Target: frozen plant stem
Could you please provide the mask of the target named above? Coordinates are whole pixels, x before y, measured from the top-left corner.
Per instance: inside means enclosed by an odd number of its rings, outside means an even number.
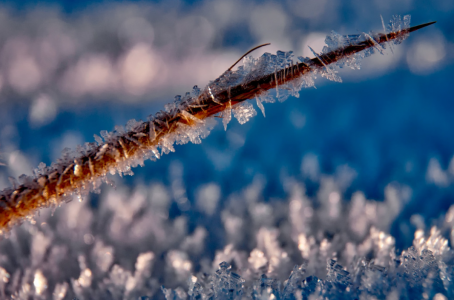
[[[337,39],[334,48],[322,52],[312,59],[303,59],[298,63],[294,63],[290,53],[278,52],[277,56],[266,54],[252,62],[245,58],[245,66],[235,71],[229,69],[217,79],[211,83],[201,92],[195,87],[193,94],[187,93],[182,99],[178,97],[177,102],[166,105],[166,111],[158,112],[155,116],[144,122],[129,121],[126,130],[118,128],[112,133],[102,132],[103,139],[96,137],[97,143],[88,143],[73,153],[67,153],[59,160],[48,167],[41,165],[34,176],[21,175],[19,184],[12,180],[12,187],[4,190],[0,193],[0,233],[5,233],[14,225],[31,216],[40,208],[59,205],[65,198],[75,194],[81,196],[93,188],[97,190],[102,181],[107,181],[106,177],[108,173],[131,173],[130,168],[142,164],[145,159],[155,159],[160,157],[158,146],[165,154],[173,150],[173,142],[181,144],[188,142],[199,143],[208,133],[207,125],[209,117],[218,116],[223,117],[225,126],[231,118],[231,111],[243,123],[256,113],[251,105],[239,104],[247,99],[256,99],[263,112],[262,97],[264,102],[273,102],[266,96],[269,90],[276,89],[278,99],[282,89],[289,90],[295,94],[304,85],[309,85],[305,78],[318,73],[332,80],[341,81],[331,67],[337,62],[354,58],[362,51],[375,49],[393,41],[399,42],[407,37],[409,33],[435,23],[428,23],[408,28],[409,16],[405,16],[404,22],[391,24],[389,33],[342,36],[334,33],[331,37]]]

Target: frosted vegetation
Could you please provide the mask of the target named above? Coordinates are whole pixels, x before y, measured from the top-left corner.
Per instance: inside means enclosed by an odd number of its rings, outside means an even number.
[[[130,120],[125,128],[117,126],[114,132],[103,131],[96,141],[73,151],[65,151],[61,160],[49,168],[42,164],[35,172],[35,177],[20,177],[20,184],[12,180],[12,189],[36,185],[38,179],[56,172],[59,176],[56,186],[57,194],[61,185],[62,198],[54,199],[56,204],[75,191],[63,188],[62,184],[86,173],[93,179],[75,190],[82,202],[74,201],[57,209],[48,209],[8,233],[9,237],[0,242],[0,292],[3,297],[12,296],[17,299],[73,299],[135,299],[141,297],[177,299],[451,299],[454,295],[454,253],[448,245],[454,242],[454,205],[429,232],[416,230],[412,248],[401,251],[395,249],[395,240],[388,232],[411,194],[405,186],[387,185],[383,201],[367,200],[361,192],[356,192],[348,202],[342,199],[350,181],[348,172],[337,177],[323,176],[317,178],[320,187],[315,197],[308,197],[303,183],[289,177],[284,181],[285,199],[267,199],[263,191],[266,180],[260,177],[240,191],[221,197],[220,187],[215,184],[200,187],[197,199],[196,217],[189,219],[185,216],[169,217],[172,199],[184,206],[186,195],[181,166],[171,165],[172,183],[170,187],[157,184],[136,187],[133,191],[120,190],[105,194],[97,205],[92,205],[87,194],[92,188],[97,192],[102,181],[108,181],[107,173],[132,174],[131,167],[143,164],[144,159],[158,159],[163,154],[174,151],[174,144],[198,143],[208,135],[215,122],[213,115],[221,117],[225,129],[233,115],[242,125],[257,114],[253,105],[245,99],[235,100],[233,87],[244,86],[266,75],[274,77],[275,89],[257,91],[252,98],[265,116],[265,104],[284,100],[289,96],[297,96],[301,87],[312,87],[317,75],[341,83],[337,67],[359,69],[361,60],[375,52],[383,53],[406,38],[406,33],[389,42],[379,43],[374,33],[346,36],[333,32],[328,36],[322,53],[314,53],[317,63],[307,58],[297,57],[311,72],[287,82],[282,82],[282,69],[291,70],[296,63],[292,52],[267,53],[257,59],[247,56],[236,71],[227,71],[203,90],[195,86],[192,92],[179,96],[162,111],[145,122]],[[324,61],[323,55],[343,48],[352,43],[366,41],[373,43],[373,48],[340,59],[334,65]],[[410,17],[394,18],[385,32],[398,31],[408,28]],[[199,95],[204,95],[223,108],[211,114],[205,112]],[[95,161],[108,156],[114,157],[115,165],[108,165],[100,172]],[[182,121],[173,129],[169,123],[177,117]],[[81,157],[87,157],[85,172]],[[228,97],[217,98],[225,90]],[[203,117],[188,112],[198,110]],[[6,200],[12,190],[4,190]],[[161,135],[165,127],[169,133]]]
[[[452,279],[454,275],[453,252],[449,247],[454,241],[454,205],[429,231],[417,230],[414,234],[413,246],[403,251],[395,249],[395,238],[389,234],[391,224],[401,225],[395,221],[411,194],[408,187],[391,184],[385,188],[385,198],[379,201],[369,200],[360,192],[354,193],[350,199],[344,199],[344,191],[348,188],[350,176],[348,170],[335,176],[322,175],[315,180],[321,186],[314,197],[307,196],[304,184],[293,178],[286,178],[284,187],[286,194],[285,199],[267,199],[264,192],[266,178],[260,176],[241,190],[221,196],[221,188],[214,183],[200,187],[196,197],[196,205],[189,214],[170,218],[169,211],[172,205],[183,204],[186,193],[185,183],[182,179],[182,165],[170,165],[171,183],[168,187],[158,183],[134,187],[133,191],[120,186],[103,194],[97,207],[93,208],[88,199],[82,202],[74,201],[56,210],[44,209],[36,219],[12,230],[9,237],[0,243],[1,261],[1,295],[14,295],[17,299],[136,299],[140,296],[173,299],[285,299],[389,299],[452,299],[454,288]]]
[[[101,182],[108,182],[107,174],[132,175],[131,167],[142,166],[145,159],[159,159],[161,155],[174,151],[174,144],[201,143],[201,139],[207,136],[214,124],[213,120],[216,116],[222,118],[225,129],[233,114],[241,125],[257,114],[255,110],[246,100],[255,98],[259,108],[265,114],[263,103],[274,102],[275,97],[280,102],[286,100],[290,95],[298,97],[300,88],[314,86],[314,79],[318,74],[330,80],[341,82],[335,67],[359,68],[359,64],[362,59],[374,53],[375,49],[382,53],[393,44],[398,44],[409,35],[410,16],[396,17],[391,21],[387,30],[383,24],[384,34],[365,33],[345,36],[333,32],[326,39],[327,45],[319,55],[311,49],[315,56],[313,59],[298,57],[299,63],[293,61],[293,52],[278,51],[276,55],[266,53],[257,59],[247,56],[243,59],[243,65],[233,72],[230,68],[214,81],[209,83],[202,91],[196,86],[182,97],[177,95],[174,102],[166,105],[165,110],[149,117],[147,121],[130,120],[125,127],[117,126],[113,132],[101,131],[101,137],[95,135],[96,143],[88,143],[73,150],[65,149],[61,158],[48,167],[42,163],[34,171],[34,176],[21,175],[18,183],[14,178],[10,178],[12,187],[0,193],[1,212],[0,225],[3,231],[18,223],[25,217],[29,218],[39,208],[58,205],[67,198],[74,194],[81,198],[91,190],[98,191]]]

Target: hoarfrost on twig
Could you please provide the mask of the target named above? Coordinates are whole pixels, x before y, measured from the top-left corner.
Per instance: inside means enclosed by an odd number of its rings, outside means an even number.
[[[61,158],[49,167],[42,166],[34,172],[35,176],[22,176],[20,182],[11,179],[12,188],[7,188],[0,193],[0,201],[3,205],[0,209],[0,231],[4,232],[40,208],[52,205],[56,206],[71,195],[91,190],[98,191],[107,174],[133,175],[131,168],[143,164],[145,159],[157,159],[162,155],[175,151],[174,144],[199,143],[210,131],[213,123],[209,120],[215,116],[222,117],[225,128],[230,120],[230,108],[241,125],[257,114],[255,110],[247,100],[258,97],[257,104],[264,114],[263,104],[272,102],[268,95],[268,90],[275,90],[278,101],[283,102],[289,95],[298,96],[299,88],[312,86],[316,72],[331,80],[341,81],[334,68],[336,64],[359,68],[358,61],[372,54],[373,49],[384,43],[399,43],[407,37],[410,32],[432,24],[428,23],[409,29],[410,16],[402,18],[394,17],[389,26],[389,32],[385,34],[366,34],[343,36],[333,33],[327,39],[327,47],[313,59],[301,59],[300,63],[293,62],[293,52],[278,51],[275,55],[267,53],[256,59],[249,56],[243,57],[243,64],[235,72],[229,69],[202,90],[195,86],[192,91],[184,96],[176,96],[173,102],[165,106],[165,111],[158,112],[146,122],[132,120],[127,123],[126,128],[117,125],[113,132],[101,131],[101,137],[95,136],[96,143],[87,143],[74,151],[68,150],[63,153]]]

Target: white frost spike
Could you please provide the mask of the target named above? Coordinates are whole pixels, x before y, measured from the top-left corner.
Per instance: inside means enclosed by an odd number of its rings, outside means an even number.
[[[180,145],[188,143],[189,141],[195,144],[199,144],[203,141],[201,139],[205,138],[213,127],[216,122],[214,122],[213,118],[208,118],[203,121],[190,126],[182,123],[178,126],[177,130],[171,134],[171,138],[175,143]]]
[[[211,97],[213,101],[214,102],[218,104],[222,104],[220,102],[216,100],[216,99],[212,93],[211,89],[208,85],[208,90]]]
[[[411,16],[409,15],[405,15],[403,18],[403,29],[407,29],[411,27],[410,26]]]
[[[231,119],[231,115],[232,111],[231,101],[229,101],[225,110],[221,112],[220,117],[223,119],[222,122],[224,126],[224,129],[227,130],[227,126]]]
[[[288,84],[286,83],[287,84],[283,84],[279,87],[282,87],[279,89],[280,93],[277,96],[278,101],[281,103],[285,101],[289,96],[290,95],[288,89]]]
[[[377,49],[380,53],[381,54],[383,55],[384,54],[383,50],[383,46],[377,43],[377,42],[373,37],[366,33],[363,34],[373,43],[375,49]]]
[[[160,157],[160,155],[158,149],[156,147],[152,146],[151,149],[151,151],[156,158],[159,159]]]
[[[380,15],[381,20],[383,29],[383,33],[385,34],[386,39],[388,42],[388,44],[392,53],[394,54],[393,47],[392,48],[392,43],[389,43],[388,36],[387,38],[387,33],[386,29],[382,15]]]
[[[149,138],[150,142],[154,141],[157,135],[155,129],[155,127],[153,121],[150,121],[149,124]]]
[[[172,136],[168,136],[162,138],[159,144],[161,147],[161,156],[163,152],[164,153],[167,154],[171,152],[175,152],[175,150],[173,146],[174,141],[172,138]]]
[[[327,78],[329,80],[342,83],[342,79],[330,68],[326,65],[318,54],[309,46],[308,46],[311,51],[324,66],[326,70],[326,73],[323,73],[322,76]]]
[[[257,112],[256,111],[250,103],[246,101],[244,101],[234,106],[233,110],[233,114],[240,124],[243,124],[250,120],[252,117],[256,116]]]
[[[256,98],[257,105],[260,109],[261,110],[264,117],[266,117],[265,114],[265,109],[261,101],[257,95]]]
[[[183,116],[185,119],[193,121],[196,123],[198,123],[203,124],[204,122],[204,121],[198,118],[191,114],[186,111],[185,112],[184,110],[180,112]]]
[[[264,103],[275,103],[275,99],[271,96],[270,97],[269,91],[266,91],[262,92],[259,96],[261,102]]]
[[[104,143],[102,138],[99,136],[95,134],[94,135],[95,141],[99,144],[97,145],[102,145]]]

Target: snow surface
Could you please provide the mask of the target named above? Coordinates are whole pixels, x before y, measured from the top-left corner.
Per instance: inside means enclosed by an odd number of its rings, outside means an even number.
[[[215,211],[205,210],[203,204],[189,210],[189,215],[169,216],[173,198],[181,206],[188,205],[181,164],[170,167],[171,185],[165,186],[159,183],[140,186],[130,190],[123,186],[108,189],[99,200],[97,207],[93,207],[89,199],[82,202],[72,201],[56,210],[46,209],[34,221],[13,229],[8,238],[1,241],[0,293],[4,296],[13,294],[18,299],[49,299],[135,299],[142,297],[176,299],[447,299],[453,298],[454,253],[448,245],[454,241],[454,205],[429,233],[421,229],[414,232],[413,246],[402,251],[396,249],[395,238],[388,233],[411,195],[408,186],[390,184],[384,189],[385,198],[379,201],[366,199],[363,193],[357,192],[348,199],[344,199],[349,173],[337,177],[322,175],[316,180],[320,187],[314,196],[307,196],[304,183],[294,178],[287,178],[284,182],[285,196],[281,199],[266,199],[264,194],[265,178],[257,176],[251,184],[232,194],[222,196],[222,204],[214,203]],[[199,204],[215,201],[208,193],[199,193]],[[450,236],[450,241],[443,236]]]

